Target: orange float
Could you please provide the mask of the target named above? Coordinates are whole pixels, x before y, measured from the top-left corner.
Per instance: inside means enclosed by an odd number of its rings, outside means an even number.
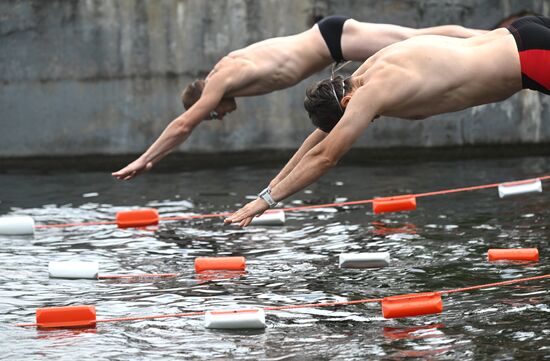
[[[96,311],[95,306],[87,305],[85,306],[70,306],[60,307],[40,308],[36,310],[36,325],[40,328],[66,328],[89,327],[95,327],[96,323]]]
[[[518,248],[516,249],[489,249],[487,254],[489,262],[490,261],[508,260],[513,261],[539,261],[539,253],[537,248]]]
[[[239,256],[233,257],[199,257],[195,259],[195,268],[196,272],[216,270],[231,271],[244,271],[246,267],[245,257]]]
[[[428,314],[441,313],[443,309],[442,299],[440,293],[436,292],[430,292],[426,293],[409,294],[386,297],[382,299],[382,312],[384,318],[396,318],[409,317]]]
[[[374,199],[372,204],[373,206],[373,213],[377,214],[389,212],[395,212],[412,210],[416,210],[416,197],[408,195],[403,195],[405,196],[401,196],[378,198]]]
[[[143,227],[153,225],[157,225],[159,222],[159,217],[158,210],[152,208],[148,209],[144,209],[127,211],[118,212],[116,215],[116,222],[118,227],[120,228]]]

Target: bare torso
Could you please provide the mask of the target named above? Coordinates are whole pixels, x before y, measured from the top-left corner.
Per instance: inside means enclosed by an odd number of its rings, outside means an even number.
[[[219,73],[223,73],[223,69],[230,69],[231,78],[226,83],[225,97],[260,95],[292,86],[328,66],[334,61],[317,25],[313,27],[301,33],[290,36],[268,39],[230,53],[219,62],[208,76],[207,81]],[[443,33],[455,36],[470,36],[475,35],[479,32],[454,26],[445,26],[434,28],[414,29],[388,24],[363,23],[349,18],[344,24],[341,39],[341,47],[345,60],[363,61],[373,55],[381,49],[387,46],[414,36],[429,33]]]
[[[410,119],[421,119],[432,115],[461,110],[469,107],[503,100],[522,89],[520,62],[515,40],[508,30],[501,28],[481,36],[465,39],[459,39],[440,36],[419,36],[385,48],[367,61],[354,75],[355,86],[373,87],[372,92],[384,92],[387,99],[380,113],[384,115]]]
[[[330,64],[332,60],[329,52],[317,26],[301,33],[291,36],[268,39],[230,53],[217,64],[207,78],[207,82],[225,67],[231,69],[232,80],[228,85],[226,96],[244,96],[259,95],[289,87],[297,83]]]

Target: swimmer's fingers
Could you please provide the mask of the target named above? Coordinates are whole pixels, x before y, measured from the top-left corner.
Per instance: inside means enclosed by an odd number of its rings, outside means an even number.
[[[265,212],[269,207],[265,201],[261,199],[257,199],[251,202],[250,202],[226,219],[224,221],[225,224],[237,223],[238,221],[240,227],[245,227],[249,225],[254,217],[261,214]]]
[[[138,159],[127,166],[116,172],[112,172],[112,176],[119,180],[129,180],[133,178],[142,172],[150,170],[153,166],[152,162],[146,162],[148,163],[143,162]]]
[[[246,218],[240,222],[239,226],[242,227],[247,227],[252,221],[253,217],[248,217]]]
[[[116,179],[125,181],[133,178],[137,175],[137,171],[131,170],[122,170],[118,172],[112,174]]]
[[[137,173],[133,166],[133,164],[131,164],[114,173],[113,171],[112,176],[115,178],[119,180],[128,180],[134,177]]]
[[[130,171],[129,173],[126,166],[125,168],[119,170],[119,171],[111,173],[111,175],[115,178],[119,180],[123,180],[130,175]]]
[[[131,173],[126,176],[127,177],[122,178],[122,180],[129,180],[136,176],[137,174],[137,172],[136,171],[132,171]]]
[[[225,224],[230,224],[240,222],[247,217],[247,208],[245,208],[249,205],[247,205],[237,211],[227,218],[224,221]]]

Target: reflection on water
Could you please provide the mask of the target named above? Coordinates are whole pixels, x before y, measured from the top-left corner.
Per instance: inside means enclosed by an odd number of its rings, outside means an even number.
[[[443,314],[404,319],[383,320],[378,303],[323,308],[268,311],[266,331],[226,331],[205,329],[200,317],[99,324],[96,329],[43,331],[12,326],[18,322],[33,322],[36,307],[96,304],[98,319],[258,306],[276,306],[303,303],[330,302],[454,288],[549,273],[547,250],[550,224],[550,191],[499,200],[496,189],[487,190],[418,199],[417,211],[373,216],[371,205],[328,208],[287,214],[287,224],[282,227],[253,227],[246,229],[225,225],[217,218],[163,223],[157,228],[121,230],[109,225],[38,230],[35,237],[0,237],[0,319],[2,357],[9,359],[45,359],[72,360],[79,358],[130,360],[141,359],[337,359],[348,360],[379,359],[398,360],[411,358],[492,360],[497,359],[542,359],[548,356],[550,302],[547,281],[452,294],[443,297]],[[107,173],[9,174],[0,176],[0,198],[0,214],[32,215],[39,224],[113,220],[115,212],[135,207],[157,207],[162,216],[224,212],[236,209],[265,185],[278,170],[240,168],[164,174],[150,173],[130,182],[114,182]],[[509,159],[436,162],[338,167],[322,180],[286,202],[285,206],[355,200],[529,178],[550,173],[550,158],[517,158]],[[78,260],[100,262],[100,274],[129,273],[180,273],[178,278],[103,280],[67,280],[47,278],[48,261]],[[246,273],[194,274],[194,257],[244,255],[248,261]],[[391,252],[392,266],[382,269],[337,269],[338,255],[343,252],[385,252]],[[542,255],[538,263],[487,263],[487,248],[538,247]]]

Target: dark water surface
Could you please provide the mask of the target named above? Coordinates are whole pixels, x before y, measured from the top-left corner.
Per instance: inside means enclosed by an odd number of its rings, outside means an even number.
[[[222,225],[220,218],[161,224],[158,230],[120,230],[112,226],[38,230],[34,237],[0,237],[0,358],[12,360],[117,360],[194,359],[219,360],[391,360],[412,359],[449,360],[550,360],[550,281],[538,281],[444,296],[443,314],[396,320],[383,320],[379,303],[267,312],[268,327],[263,331],[225,331],[204,329],[201,317],[98,324],[96,329],[43,331],[13,326],[19,322],[33,322],[36,307],[91,304],[97,307],[98,319],[203,310],[338,301],[454,288],[550,273],[548,247],[550,232],[550,183],[543,183],[546,192],[499,199],[496,189],[420,198],[417,211],[373,216],[370,205],[289,213],[284,227],[253,227],[243,230]],[[106,172],[83,173],[69,172],[0,174],[0,214],[32,215],[39,224],[111,220],[117,211],[146,206],[158,208],[162,216],[232,211],[267,184],[278,169],[241,167],[172,173],[150,173],[128,183],[114,182]],[[411,162],[389,162],[385,164],[339,166],[319,182],[285,202],[285,206],[355,200],[530,178],[550,174],[550,157]],[[140,272],[181,272],[182,276],[174,279],[126,281],[63,280],[48,278],[47,267],[49,260],[99,260],[101,273]],[[244,255],[247,259],[247,273],[237,278],[206,280],[194,274],[193,263],[195,256]],[[393,265],[380,270],[342,270],[337,267],[339,253],[390,251]],[[487,248],[538,247],[541,254],[539,263],[493,264],[486,261]]]

